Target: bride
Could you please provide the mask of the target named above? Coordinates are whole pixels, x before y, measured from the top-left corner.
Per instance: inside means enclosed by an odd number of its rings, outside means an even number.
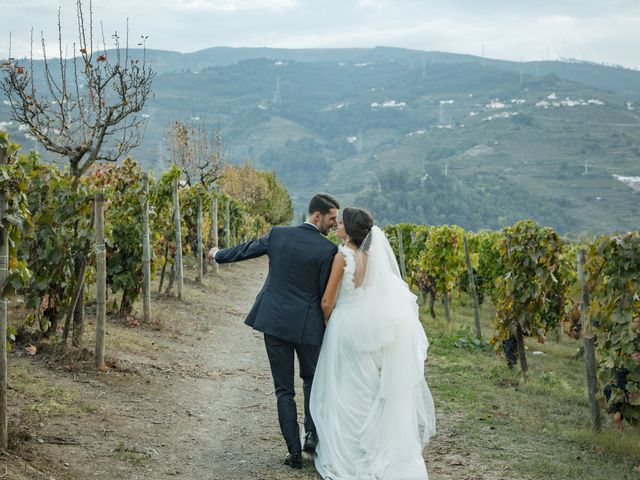
[[[428,341],[419,320],[416,299],[401,278],[395,257],[384,234],[373,222],[371,215],[365,209],[345,208],[336,233],[344,242],[335,256],[329,281],[322,300],[322,308],[327,326],[311,392],[310,408],[317,430],[318,442],[315,460],[317,470],[325,480],[424,480],[428,477],[421,450],[436,430],[433,400],[424,378],[424,364],[427,355]]]

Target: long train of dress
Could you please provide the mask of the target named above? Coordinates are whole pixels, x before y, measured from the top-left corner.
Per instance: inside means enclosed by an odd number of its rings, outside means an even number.
[[[316,468],[324,479],[340,480],[424,480],[428,477],[421,450],[435,430],[435,417],[432,397],[424,379],[424,365],[428,343],[423,329],[418,319],[415,297],[399,279],[385,278],[386,305],[364,305],[361,289],[355,287],[353,280],[355,267],[353,250],[341,246],[347,263],[336,306],[329,321],[315,375],[311,396],[311,411],[319,439],[315,461]]]

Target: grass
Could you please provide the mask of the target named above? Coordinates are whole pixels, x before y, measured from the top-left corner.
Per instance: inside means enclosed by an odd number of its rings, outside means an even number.
[[[113,451],[115,457],[122,461],[129,462],[136,465],[141,465],[145,463],[148,458],[148,455],[134,447],[127,447],[121,442]]]
[[[11,367],[9,379],[11,388],[25,401],[21,421],[28,424],[35,424],[45,418],[66,416],[76,414],[82,406],[83,402],[76,390],[72,387],[58,383],[55,378],[46,377],[35,372],[24,363],[17,363]]]
[[[565,336],[560,343],[539,344],[533,339],[528,344],[529,377],[525,380],[517,369],[509,369],[504,360],[484,343],[470,341],[473,323],[472,308],[459,300],[455,305],[454,318],[451,324],[446,324],[441,306],[436,321],[426,314],[422,318],[430,343],[427,377],[438,410],[446,425],[448,416],[457,419],[457,428],[463,428],[465,444],[473,449],[473,455],[482,466],[491,465],[509,478],[528,479],[588,479],[595,478],[640,479],[640,432],[629,427],[620,433],[605,411],[603,431],[597,433],[591,432],[584,361],[573,358],[579,344]],[[491,336],[493,309],[485,304],[482,308],[481,323],[485,339]],[[543,352],[533,356],[534,351]]]

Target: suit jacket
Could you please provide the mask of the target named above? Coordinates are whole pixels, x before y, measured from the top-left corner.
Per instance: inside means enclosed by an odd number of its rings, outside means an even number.
[[[222,264],[255,258],[266,254],[269,258],[269,273],[261,290],[258,294],[254,304],[245,321],[246,324],[261,332],[298,344],[321,345],[325,328],[320,303],[330,274],[333,258],[337,251],[337,247],[320,233],[315,226],[306,223],[295,227],[273,227],[266,236],[234,247],[218,251],[215,256],[215,261]]]

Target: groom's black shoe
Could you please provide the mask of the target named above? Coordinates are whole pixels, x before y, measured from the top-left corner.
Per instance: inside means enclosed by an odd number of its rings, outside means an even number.
[[[306,433],[304,442],[303,451],[310,454],[314,454],[317,446],[317,437],[314,431],[310,431]]]
[[[292,468],[297,469],[301,469],[303,465],[302,464],[302,457],[300,453],[290,453],[285,457],[284,464],[288,465]]]

